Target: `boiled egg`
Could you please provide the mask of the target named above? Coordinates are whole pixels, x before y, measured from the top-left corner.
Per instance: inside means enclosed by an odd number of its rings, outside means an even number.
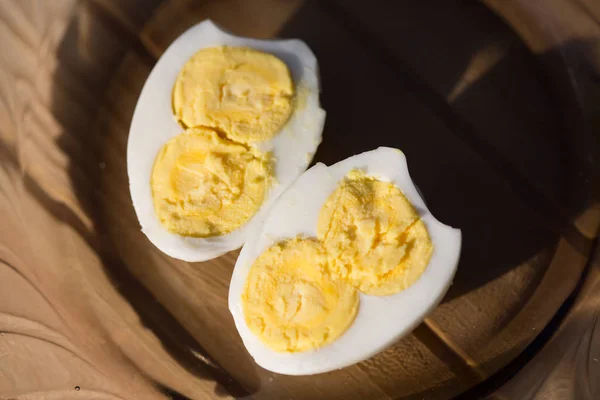
[[[272,206],[263,224],[246,242],[236,263],[230,286],[229,307],[244,344],[258,365],[273,372],[291,375],[302,375],[326,372],[362,361],[381,351],[415,328],[441,300],[451,283],[457,268],[461,245],[461,231],[438,222],[427,208],[410,177],[404,153],[396,149],[382,147],[352,157],[328,167],[319,163],[302,174]]]
[[[270,205],[308,166],[321,140],[325,114],[319,103],[318,61],[306,44],[298,40],[260,40],[235,36],[222,30],[210,21],[204,21],[185,32],[170,45],[151,72],[140,95],[131,123],[127,151],[127,164],[132,201],[143,232],[156,247],[172,257],[188,261],[204,261],[240,247],[262,222]]]

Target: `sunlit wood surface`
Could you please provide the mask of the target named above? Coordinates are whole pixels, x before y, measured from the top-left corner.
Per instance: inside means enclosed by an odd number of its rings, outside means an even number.
[[[600,357],[596,341],[588,353],[569,347],[593,335],[598,304],[593,295],[598,273],[591,259],[600,221],[594,154],[597,148],[600,75],[600,7],[590,0],[533,2],[510,0],[435,2],[256,0],[1,0],[0,5],[0,399],[134,399],[250,397],[260,399],[444,399],[490,392],[490,384],[535,340],[575,289],[584,272],[592,271],[578,304],[550,343],[558,342],[573,357]],[[206,263],[184,263],[161,254],[141,233],[129,198],[125,154],[130,119],[141,89],[156,60],[179,33],[208,17],[237,34],[256,37],[297,37],[307,42],[319,58],[327,123],[317,160],[329,164],[381,144],[401,148],[407,155],[411,174],[437,218],[463,230],[464,250],[454,284],[441,305],[414,332],[374,358],[338,371],[310,377],[285,377],[258,368],[243,347],[227,308],[228,285],[237,251]],[[550,376],[569,383],[568,368],[549,365],[540,372],[531,364],[492,397],[512,399],[527,391],[531,398],[540,394],[526,383],[541,379],[538,389],[553,390],[543,378]],[[600,375],[590,360],[585,395],[600,395],[600,390],[591,377]],[[575,317],[578,329],[565,327]]]

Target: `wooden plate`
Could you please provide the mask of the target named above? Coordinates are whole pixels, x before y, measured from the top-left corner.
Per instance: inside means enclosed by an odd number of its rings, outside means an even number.
[[[20,2],[0,1],[0,210],[0,398],[226,398],[247,396],[258,399],[445,399],[490,391],[507,373],[505,368],[537,337],[573,291],[585,270],[598,229],[600,214],[594,191],[594,114],[600,28],[593,16],[600,13],[591,1],[548,1],[544,7],[521,1],[456,2],[392,2],[269,0],[192,0]],[[208,17],[236,34],[257,37],[295,37],[306,41],[319,58],[323,86],[322,103],[328,114],[323,141],[315,159],[329,164],[381,144],[401,148],[407,155],[412,176],[438,219],[463,230],[464,250],[455,283],[441,305],[413,333],[374,358],[340,371],[308,377],[286,377],[258,368],[243,347],[227,308],[228,285],[237,251],[206,263],[186,263],[168,258],[153,247],[141,233],[129,198],[125,154],[129,123],[142,85],[160,54],[184,29]]]

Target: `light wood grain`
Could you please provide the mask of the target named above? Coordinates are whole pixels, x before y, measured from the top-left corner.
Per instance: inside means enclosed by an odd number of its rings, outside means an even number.
[[[61,58],[61,37],[74,26],[93,26],[97,31],[102,25],[84,4],[62,2],[58,4],[40,1],[27,5],[22,2],[2,3],[2,42],[3,54],[21,54],[21,57],[3,57],[1,95],[3,101],[2,140],[2,222],[1,270],[12,276],[2,294],[3,368],[0,389],[1,396],[41,396],[45,393],[56,398],[71,396],[77,385],[80,396],[163,398],[146,377],[139,375],[140,370],[159,382],[178,389],[192,397],[215,392],[212,380],[200,380],[175,363],[154,335],[145,330],[131,306],[120,296],[108,278],[98,254],[98,241],[75,186],[89,194],[98,189],[89,180],[90,170],[99,167],[84,149],[96,140],[90,135],[76,136],[71,132],[86,130],[94,111],[82,98],[97,107],[93,80],[104,74],[116,55],[111,50],[124,48],[119,37],[112,38],[112,48],[101,54],[69,54],[66,61]],[[83,97],[64,88],[83,86]],[[93,50],[82,36],[81,49]],[[71,175],[69,166],[76,162],[78,173]],[[104,47],[110,42],[110,36],[104,36]],[[89,72],[87,78],[73,71]]]

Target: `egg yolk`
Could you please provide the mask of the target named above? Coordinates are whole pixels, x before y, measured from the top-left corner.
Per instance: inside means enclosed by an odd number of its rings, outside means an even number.
[[[328,273],[327,258],[320,242],[315,239],[295,238],[275,244],[260,255],[251,266],[242,297],[242,305],[246,322],[251,331],[268,347],[279,352],[299,352],[321,347],[335,340],[350,326],[356,315],[359,301],[357,291],[345,281],[335,279]]]
[[[249,144],[268,140],[274,137],[287,121],[292,113],[293,105],[294,86],[287,66],[275,56],[248,48],[223,46],[200,50],[188,60],[178,75],[173,92],[173,105],[176,118],[187,128],[200,125],[214,128],[222,132],[233,141]]]
[[[190,128],[190,129],[168,141],[162,148],[156,158],[151,177],[152,196],[156,213],[160,221],[170,232],[185,236],[208,237],[226,234],[243,225],[258,211],[273,180],[271,170],[271,160],[269,155],[222,137],[214,130],[202,127]]]
[[[317,226],[318,237],[322,242],[328,257],[330,266],[336,276],[347,281],[363,293],[374,295],[388,295],[402,291],[414,283],[424,271],[432,255],[433,246],[426,228],[413,206],[398,188],[391,183],[380,181],[357,170],[353,170],[343,179],[321,209]]]

